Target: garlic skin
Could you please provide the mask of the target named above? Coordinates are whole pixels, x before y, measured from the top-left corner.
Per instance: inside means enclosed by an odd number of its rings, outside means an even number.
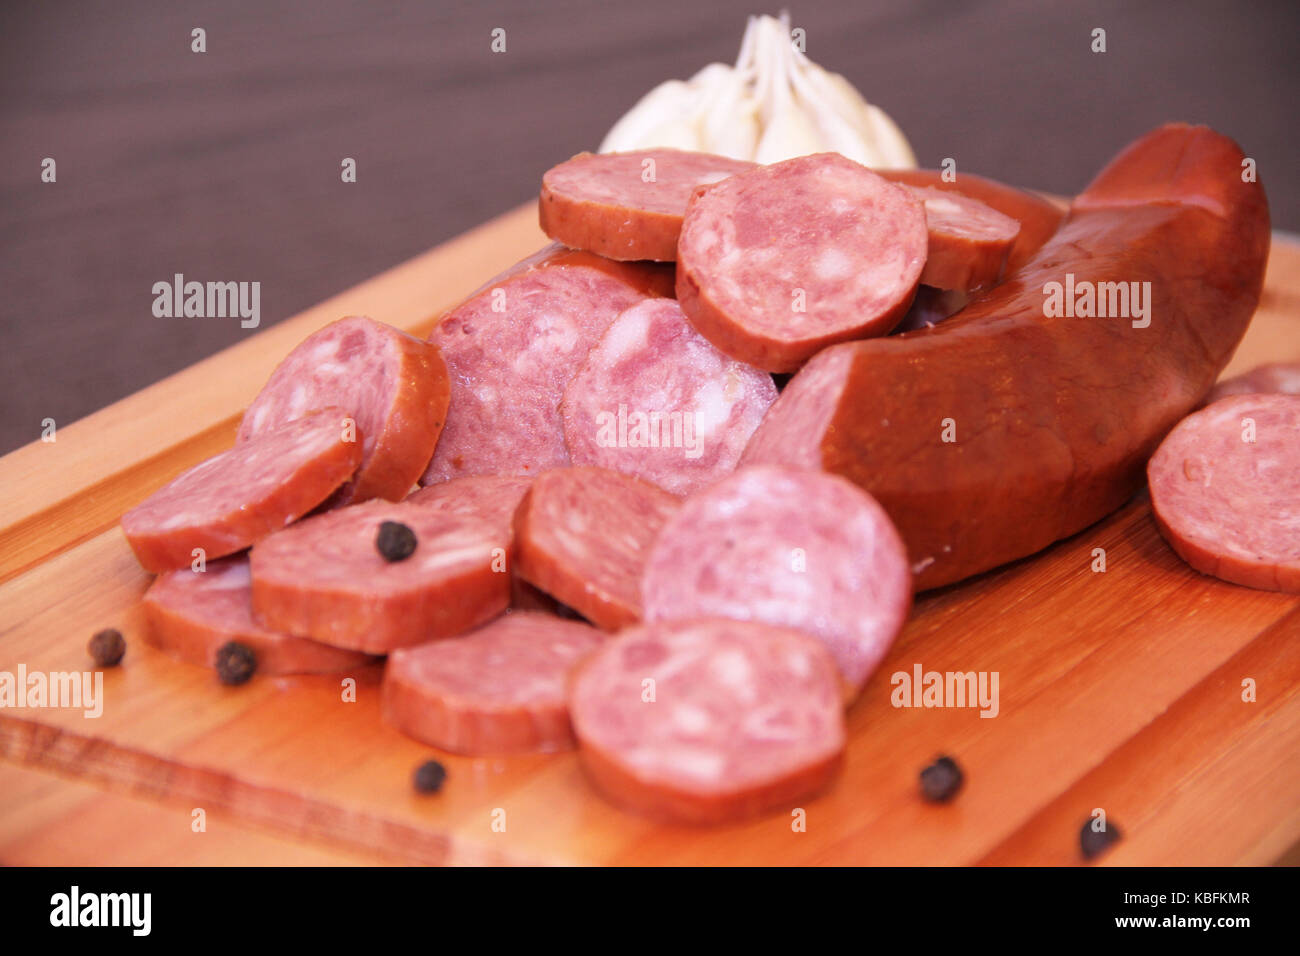
[[[660,147],[685,149],[768,163],[817,152],[834,151],[864,165],[885,168],[915,168],[916,160],[908,141],[888,114],[867,102],[843,76],[823,70],[793,46],[788,15],[749,17],[736,65],[709,64],[688,80],[669,80],[650,91],[610,129],[600,146],[601,153]]]

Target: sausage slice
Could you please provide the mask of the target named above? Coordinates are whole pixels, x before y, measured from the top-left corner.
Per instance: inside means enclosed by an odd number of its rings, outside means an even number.
[[[1224,398],[1184,419],[1164,440],[1149,462],[1147,471],[1153,511],[1159,529],[1176,552],[1194,569],[1230,582],[1260,589],[1300,592],[1300,396],[1249,394]]]
[[[824,346],[846,340],[888,333],[904,315],[915,293],[926,258],[928,240],[923,206],[911,193],[836,153],[800,157],[741,173],[693,194],[683,225],[678,248],[677,297],[691,323],[720,350],[744,362],[772,372],[791,372]]]
[[[442,429],[450,399],[447,369],[435,346],[367,317],[353,316],[334,322],[305,339],[281,362],[243,417],[237,441],[244,442],[323,405],[340,406],[356,421],[363,443],[363,459],[355,478],[330,498],[331,507],[376,497],[397,501],[406,495],[426,468]]]
[[[790,810],[828,785],[838,769],[845,744],[845,724],[834,663],[821,644],[801,633],[760,623],[699,619],[641,625],[606,643],[579,666],[572,683],[569,707],[583,768],[598,789],[620,806],[658,819],[697,824],[732,822],[777,809]]]
[[[316,515],[260,542],[251,554],[252,600],[255,617],[264,627],[313,638],[336,647],[376,653],[459,634],[496,616],[506,608],[510,594],[508,556],[502,546],[501,531],[481,519],[439,512],[416,504],[373,501]],[[405,525],[415,534],[415,550],[402,560],[391,560],[381,555],[377,542],[380,526],[387,521]]]
[[[209,562],[201,573],[187,568],[170,571],[158,576],[141,600],[149,627],[145,633],[149,643],[186,662],[215,668],[217,651],[228,642],[238,642],[253,651],[258,673],[270,675],[341,673],[370,662],[371,658],[364,654],[332,647],[315,641],[267,629],[253,619],[251,609],[251,582],[248,559],[242,555]]]
[[[442,750],[469,755],[559,751],[575,746],[567,709],[567,681],[576,663],[603,643],[606,635],[591,626],[533,611],[516,611],[465,636],[394,651],[386,665],[382,693],[383,720],[409,736]]]
[[[482,519],[501,531],[502,537],[508,541],[511,536],[515,511],[533,480],[527,477],[504,475],[479,475],[455,479],[426,486],[412,493],[406,501],[447,513]]]
[[[362,458],[362,434],[349,434],[342,408],[328,408],[282,425],[199,464],[163,487],[123,516],[121,527],[141,566],[154,573],[190,566],[196,549],[202,549],[209,560],[236,553],[311,511],[354,474]]]
[[[588,250],[611,259],[673,261],[677,255],[677,242],[689,198],[696,187],[712,184],[734,174],[755,167],[753,163],[705,153],[666,149],[654,149],[631,152],[600,154],[582,153],[550,169],[543,177],[539,206],[540,226],[547,235],[573,248]]]
[[[1055,233],[1065,216],[1064,209],[1039,195],[967,172],[948,174],[941,170],[908,169],[904,170],[875,170],[878,174],[889,181],[919,188],[937,190],[973,199],[1015,220],[1019,228],[1005,264],[1005,271],[1008,275],[1024,265]]]
[[[1281,394],[1300,395],[1300,363],[1272,363],[1259,366],[1245,373],[1217,383],[1205,400],[1206,405],[1228,395],[1251,394]]]
[[[429,484],[464,476],[489,474],[534,475],[543,470],[568,465],[559,406],[563,390],[617,314],[644,298],[654,282],[654,271],[613,263],[597,263],[595,255],[579,253],[537,257],[498,279],[444,317],[429,338],[439,346],[452,376],[452,403],[443,435],[420,483]]]
[[[817,472],[775,467],[746,467],[688,500],[665,524],[647,558],[642,586],[645,616],[649,622],[711,616],[757,621],[802,630],[821,639],[839,667],[849,698],[855,695],[883,657],[903,625],[911,604],[911,576],[902,542],[886,514],[870,496],[846,480]]]
[[[1018,222],[977,200],[952,192],[926,187],[907,187],[924,204],[928,233],[927,259],[919,281],[925,285],[945,290],[968,291],[994,284],[999,280],[1012,245],[1020,229]]]
[[[680,503],[679,498],[641,480],[601,468],[579,467],[550,471],[539,476],[521,504],[514,523],[518,575],[605,630],[615,630],[641,619],[640,579],[647,553],[656,534]]]
[[[565,391],[562,406],[566,446],[575,465],[595,465],[634,475],[676,494],[688,494],[730,473],[777,393],[770,374],[724,355],[692,328],[674,299],[649,299],[631,307],[614,320]]]

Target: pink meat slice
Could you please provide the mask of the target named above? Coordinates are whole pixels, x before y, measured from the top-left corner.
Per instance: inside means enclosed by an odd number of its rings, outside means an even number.
[[[444,512],[479,518],[500,529],[506,538],[510,537],[515,511],[533,481],[530,477],[503,475],[475,475],[427,485],[413,493],[405,500]]]
[[[447,410],[449,391],[447,369],[435,346],[367,317],[354,315],[334,322],[308,337],[282,361],[244,415],[237,440],[242,443],[324,405],[341,407],[356,421],[363,448],[362,462],[355,477],[330,498],[329,507],[377,497],[396,501],[406,495],[426,468],[442,429]]]
[[[373,660],[365,654],[339,649],[307,639],[264,628],[253,619],[251,609],[251,580],[247,556],[237,556],[209,562],[201,573],[187,568],[167,572],[157,577],[141,601],[149,627],[146,632],[149,643],[186,662],[215,668],[216,652],[229,641],[247,646],[255,655],[257,674],[274,675],[330,673],[348,672]]]
[[[755,621],[801,630],[819,638],[835,658],[849,696],[855,695],[884,656],[903,625],[911,606],[911,576],[903,543],[884,511],[867,493],[845,479],[825,473],[773,466],[744,467],[705,491],[689,498],[662,528],[647,558],[642,586],[645,619],[650,622],[712,616]]]
[[[674,299],[650,299],[633,306],[614,320],[565,391],[562,406],[566,447],[574,464],[598,466],[634,475],[676,494],[688,494],[710,484],[734,470],[744,447],[778,394],[770,374],[724,355],[692,328]]]
[[[265,627],[307,637],[341,648],[377,653],[464,633],[505,611],[510,599],[510,574],[500,530],[481,520],[404,502],[370,501],[317,514],[259,542],[251,554],[253,614]],[[390,562],[378,551],[377,536],[385,521],[405,525],[417,539],[413,554]]]
[[[928,239],[924,209],[912,192],[835,153],[798,157],[738,174],[694,194],[684,221],[678,246],[677,297],[693,326],[720,350],[741,361],[772,372],[791,372],[827,344],[887,333],[899,322],[913,298],[926,260]]]
[[[928,187],[904,186],[924,204],[928,234],[927,260],[919,281],[925,285],[947,290],[967,291],[995,284],[1001,276],[1011,248],[1020,231],[1018,221],[977,200],[955,192]]]
[[[570,711],[584,769],[603,794],[622,807],[660,819],[697,824],[728,822],[779,809],[787,811],[826,787],[838,769],[847,736],[834,663],[821,644],[801,633],[754,622],[697,619],[641,625],[606,643],[580,665],[572,681]]]
[[[384,721],[422,742],[447,751],[473,755],[557,751],[571,748],[574,744],[567,706],[567,681],[576,664],[603,643],[605,635],[589,625],[536,612],[516,611],[462,637],[395,651],[389,658],[382,691]]]
[[[1150,460],[1147,471],[1152,507],[1158,528],[1177,553],[1195,570],[1252,588],[1300,593],[1300,396],[1247,394],[1225,397],[1186,418],[1170,432]]]
[[[646,557],[658,531],[681,504],[677,497],[647,482],[609,470],[586,466],[552,470],[537,477],[515,516],[516,570],[519,576],[605,630],[615,630],[641,619],[640,581]]]
[[[451,375],[451,406],[443,433],[421,484],[430,484],[471,474],[534,475],[545,469],[569,464],[558,407],[565,387],[616,315],[644,297],[638,290],[595,267],[575,265],[528,270],[482,292],[447,315],[429,336],[440,348]]]
[[[651,149],[632,152],[599,154],[582,153],[550,169],[543,178],[539,207],[539,221],[545,233],[573,248],[584,249],[618,260],[674,260],[683,217],[693,191],[755,166],[751,163],[710,154],[670,149]]]
[[[122,516],[123,532],[143,568],[155,573],[189,566],[200,548],[208,560],[236,553],[288,525],[321,504],[355,472],[361,459],[361,434],[351,435],[345,423],[346,415],[340,408],[327,408],[279,426],[211,458],[179,476]]]

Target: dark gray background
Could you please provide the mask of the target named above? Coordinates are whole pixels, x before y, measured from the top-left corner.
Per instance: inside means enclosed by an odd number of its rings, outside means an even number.
[[[530,197],[546,167],[598,142],[606,130],[641,94],[667,77],[687,77],[709,61],[734,61],[746,14],[764,11],[749,0],[402,2],[5,2],[0,13],[0,453],[37,438],[44,416],[65,424],[251,334],[229,319],[156,320],[151,285],[179,271],[196,280],[261,281],[263,328]],[[900,123],[924,166],[955,156],[961,169],[1063,194],[1075,191],[1124,143],[1167,119],[1205,122],[1233,136],[1257,159],[1278,228],[1300,229],[1295,123],[1300,99],[1299,2],[1102,2],[821,0],[790,4],[815,62],[845,75]],[[40,161],[50,155],[58,163],[58,183],[40,183]],[[339,182],[343,156],[359,160],[358,183]],[[190,29],[207,29],[208,53],[190,53]],[[507,29],[508,53],[489,52],[490,30]],[[1107,28],[1108,53],[1090,53],[1090,31]]]

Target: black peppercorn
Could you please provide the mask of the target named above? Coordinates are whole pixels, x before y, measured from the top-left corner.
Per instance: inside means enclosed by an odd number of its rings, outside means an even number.
[[[947,802],[960,790],[964,779],[962,771],[953,759],[947,756],[941,756],[930,765],[923,769],[920,775],[921,790],[925,799],[932,802]]]
[[[416,550],[417,540],[413,530],[403,523],[392,521],[385,521],[380,524],[375,543],[379,553],[387,562],[396,562],[406,559]]]
[[[223,645],[218,649],[215,660],[218,677],[223,684],[230,686],[236,686],[247,682],[253,675],[256,669],[256,658],[254,652],[245,645],[231,641]]]
[[[97,666],[105,668],[117,666],[123,658],[126,648],[125,640],[119,630],[112,628],[108,628],[99,631],[91,639],[88,644],[88,651]]]
[[[1092,860],[1121,839],[1122,834],[1119,828],[1108,822],[1104,829],[1098,830],[1093,829],[1094,820],[1091,818],[1083,824],[1079,834],[1081,851],[1085,860]]]
[[[416,790],[421,793],[434,793],[440,790],[447,776],[446,770],[442,764],[434,759],[420,765],[416,770],[414,776],[414,785]]]

